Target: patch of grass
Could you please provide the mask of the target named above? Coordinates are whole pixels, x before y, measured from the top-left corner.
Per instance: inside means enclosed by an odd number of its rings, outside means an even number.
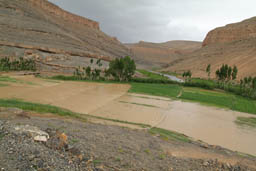
[[[152,79],[161,79],[168,80],[168,78],[162,75],[155,73],[150,72],[145,70],[136,70],[145,76]]]
[[[54,106],[50,105],[34,103],[26,102],[20,100],[14,99],[0,99],[0,106],[3,107],[14,107],[19,108],[23,110],[32,111],[40,113],[49,113],[56,114],[62,116],[68,116],[78,118],[80,118],[78,114],[74,112],[64,109]]]
[[[202,79],[198,78],[192,78],[191,80],[184,83],[184,86],[193,87],[198,87],[206,89],[208,89],[212,90],[217,87],[217,83],[215,81],[211,80]]]
[[[174,98],[172,97],[177,97],[177,96],[181,90],[181,87],[179,85],[171,84],[157,84],[139,83],[131,83],[131,89],[128,91],[131,93],[136,93],[152,95],[157,96],[169,97]]]
[[[172,101],[170,100],[163,99],[150,97],[143,96],[129,95],[130,96],[144,99],[150,99],[154,100],[167,101]]]
[[[36,84],[31,82],[18,80],[19,79],[12,78],[8,76],[0,76],[0,82],[4,82],[15,83],[25,84],[34,85],[38,85]],[[8,84],[4,84],[2,85],[6,85]]]
[[[120,162],[121,162],[121,159],[118,157],[116,157],[115,161]]]
[[[143,104],[130,102],[123,101],[119,101],[120,103],[131,104],[143,106],[155,108],[160,108],[158,107],[153,105]]]
[[[17,80],[17,79],[6,76],[0,76],[0,82],[9,82],[14,83],[21,82]]]
[[[150,130],[149,128],[149,133],[153,134],[154,135],[158,134],[159,135],[164,139],[167,140],[172,139],[170,140],[175,140],[179,141],[186,142],[190,143],[192,140],[188,137],[186,135],[182,134],[176,132],[163,129],[159,128],[151,128]]]
[[[158,156],[160,160],[164,160],[166,157],[166,155],[164,154],[159,154],[159,156]]]
[[[243,157],[247,157],[254,158],[255,160],[256,156],[254,155],[248,154],[240,152],[237,152],[238,155]]]
[[[149,155],[151,153],[149,149],[147,149],[143,151]]]
[[[10,85],[8,84],[6,84],[0,83],[0,87],[5,87]]]
[[[198,88],[184,88],[183,94],[180,98],[184,100],[199,102],[203,104],[209,105],[230,109],[236,111],[248,113],[252,114],[256,114],[256,101],[230,93],[214,91],[206,90]]]
[[[235,122],[240,125],[245,125],[253,127],[256,127],[256,118],[252,117],[237,117],[236,121]]]
[[[193,92],[184,90],[180,98],[186,100],[192,101],[199,102],[203,104],[211,105],[224,108],[228,108],[232,107],[233,99],[232,97],[222,96],[204,93],[201,93],[197,91]]]
[[[93,160],[93,164],[95,165],[100,164],[103,162],[100,160]]]
[[[80,141],[78,139],[74,139],[74,138],[70,140],[72,144],[78,143]]]

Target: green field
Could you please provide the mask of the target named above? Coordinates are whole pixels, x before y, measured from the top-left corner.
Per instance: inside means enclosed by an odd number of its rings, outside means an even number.
[[[181,87],[181,86],[173,84],[159,84],[141,83],[131,83],[131,89],[128,91],[131,93],[136,93],[152,95],[157,96],[161,96],[165,97],[176,98],[179,94],[182,88]]]
[[[176,84],[172,82],[168,83],[169,80],[161,79],[155,79],[149,78],[149,80],[145,80],[145,82],[128,82],[131,86],[130,93],[145,94],[149,95],[166,97],[174,99],[177,99],[177,96],[181,95],[178,99],[191,101],[198,102],[205,105],[215,106],[219,107],[252,114],[256,114],[256,101],[248,98],[237,95],[233,93],[227,92],[223,90],[215,90],[216,84],[214,81],[208,80],[196,79],[192,79],[192,82],[184,85],[176,83]],[[75,79],[71,77],[64,77],[58,76],[57,79],[60,80],[71,80],[75,81]],[[99,81],[105,83],[118,83],[120,82],[106,81]],[[153,82],[160,81],[158,84]],[[152,83],[148,83],[151,79]],[[201,86],[203,88],[197,88]],[[161,83],[162,80],[164,83]],[[167,81],[166,84],[164,81]],[[151,76],[154,77],[156,76]]]
[[[136,83],[131,83],[131,89],[128,91],[132,93],[145,94],[173,98],[177,98],[177,97],[182,90],[182,94],[179,98],[179,99],[191,101],[195,102],[199,102],[202,104],[220,107],[230,109],[236,111],[248,113],[252,114],[256,114],[256,101],[247,98],[222,91],[210,90],[206,90],[201,88],[185,87],[182,88],[182,86],[173,84],[156,84]]]

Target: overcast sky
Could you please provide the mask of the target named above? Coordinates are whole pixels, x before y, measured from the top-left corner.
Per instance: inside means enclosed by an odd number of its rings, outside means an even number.
[[[189,40],[202,41],[208,32],[216,27],[223,26],[227,24],[240,21],[255,16],[256,0],[49,0],[64,9],[71,12],[94,20],[100,23],[101,30],[110,35],[116,37],[121,41],[125,43],[129,42],[137,42],[141,40],[153,42],[163,42],[173,40]]]

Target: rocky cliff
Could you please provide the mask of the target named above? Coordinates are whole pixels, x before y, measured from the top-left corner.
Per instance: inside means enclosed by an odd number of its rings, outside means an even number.
[[[253,17],[253,18],[245,20],[239,23],[231,24],[228,25],[224,27],[217,28],[209,32],[205,39],[203,43],[203,46],[205,46],[218,43],[229,43],[235,41],[240,41],[253,38],[256,38],[256,17]]]
[[[34,8],[40,8],[44,10],[46,12],[51,13],[51,14],[61,18],[61,19],[65,20],[69,22],[76,23],[87,26],[92,28],[100,30],[99,29],[99,23],[89,19],[73,14],[63,10],[57,6],[45,0],[27,0],[30,4],[34,5]]]
[[[191,70],[193,72],[193,76],[198,77],[207,77],[205,70],[208,64],[212,64],[212,72],[211,77],[215,77],[215,71],[223,64],[236,65],[239,71],[238,78],[242,78],[246,76],[256,76],[256,21],[256,17],[254,17],[239,23],[231,24],[224,27],[218,28],[213,30],[209,32],[203,43],[203,47],[200,49],[188,54],[182,56],[178,59],[169,63],[169,67],[164,70],[182,73],[187,70]]]
[[[87,65],[89,60],[86,58],[99,58],[108,61],[120,57],[131,55],[130,50],[116,39],[109,36],[102,32],[99,27],[99,23],[86,18],[75,15],[63,10],[57,6],[45,0],[0,0],[0,57],[7,56],[25,56],[28,54],[37,58],[46,63],[57,65],[65,65],[70,66]]]

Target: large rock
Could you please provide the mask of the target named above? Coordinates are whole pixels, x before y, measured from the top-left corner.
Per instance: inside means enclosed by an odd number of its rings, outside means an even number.
[[[50,138],[48,133],[45,133],[47,132],[41,130],[37,127],[32,126],[28,125],[18,125],[20,126],[16,126],[13,128],[15,129],[11,131],[14,132],[16,134],[21,134],[26,133],[31,135],[36,141],[40,141],[40,139],[43,140],[41,139],[46,139],[46,140]]]

